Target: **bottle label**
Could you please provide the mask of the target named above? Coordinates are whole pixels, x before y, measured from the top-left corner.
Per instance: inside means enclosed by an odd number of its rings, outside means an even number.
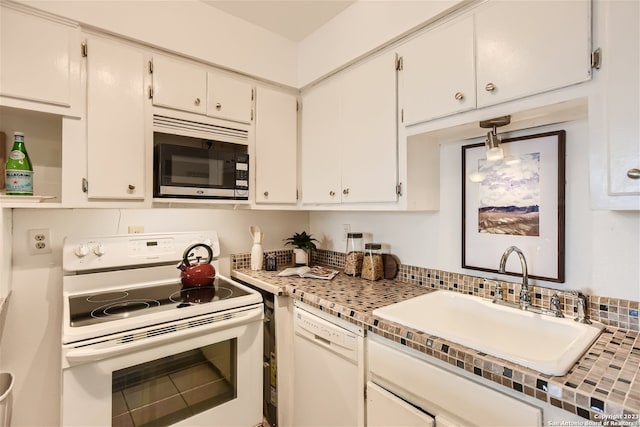
[[[6,170],[6,190],[7,194],[33,195],[33,171],[15,170]]]
[[[26,157],[24,153],[18,150],[12,150],[9,155],[9,158],[13,160],[21,160],[25,158]]]

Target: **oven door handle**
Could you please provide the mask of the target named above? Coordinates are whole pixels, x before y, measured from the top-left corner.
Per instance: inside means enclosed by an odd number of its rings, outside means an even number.
[[[148,336],[131,342],[121,343],[121,337],[100,343],[98,348],[87,346],[67,350],[64,357],[69,365],[78,365],[84,363],[93,362],[142,350],[151,347],[155,347],[196,335],[204,335],[219,330],[223,330],[261,320],[264,312],[261,308],[254,308],[232,318],[203,325],[170,332],[164,334]],[[193,319],[148,328],[136,332],[137,335],[144,335],[159,329],[170,329],[177,324],[185,324],[193,321]]]

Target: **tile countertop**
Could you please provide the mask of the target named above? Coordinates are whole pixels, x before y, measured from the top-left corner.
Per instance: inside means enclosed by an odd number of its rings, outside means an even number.
[[[609,419],[609,425],[638,425],[640,410],[640,337],[638,332],[606,326],[602,334],[565,376],[550,376],[414,329],[378,318],[372,315],[373,310],[433,291],[433,289],[394,280],[382,280],[373,282],[340,274],[330,281],[295,277],[278,277],[275,272],[234,269],[230,276],[273,293],[292,297],[365,328],[370,332],[390,339],[484,378],[600,424]]]

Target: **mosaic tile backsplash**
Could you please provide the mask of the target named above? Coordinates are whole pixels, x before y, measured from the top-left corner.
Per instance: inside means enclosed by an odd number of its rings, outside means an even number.
[[[401,264],[396,280],[434,289],[443,289],[460,292],[485,298],[492,298],[496,284],[500,284],[503,289],[504,299],[511,302],[517,303],[521,285],[517,283],[498,281],[439,270]],[[615,327],[636,331],[640,331],[640,302],[600,296],[589,295],[589,314],[591,319]],[[568,291],[530,285],[533,306],[549,308],[552,296],[557,292],[560,299],[563,312],[566,317],[576,317],[577,309],[577,298]],[[311,263],[343,268],[345,261],[345,253],[318,249],[311,252]],[[293,265],[293,250],[284,250],[266,251],[265,254],[276,253],[278,266]],[[250,253],[232,255],[232,269],[250,268]]]

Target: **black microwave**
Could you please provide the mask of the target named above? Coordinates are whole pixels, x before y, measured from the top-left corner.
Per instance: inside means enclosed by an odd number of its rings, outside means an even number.
[[[248,200],[249,192],[249,162],[248,147],[243,144],[205,140],[201,140],[199,146],[165,143],[157,143],[154,147],[154,197],[165,198],[200,198],[242,200]]]

